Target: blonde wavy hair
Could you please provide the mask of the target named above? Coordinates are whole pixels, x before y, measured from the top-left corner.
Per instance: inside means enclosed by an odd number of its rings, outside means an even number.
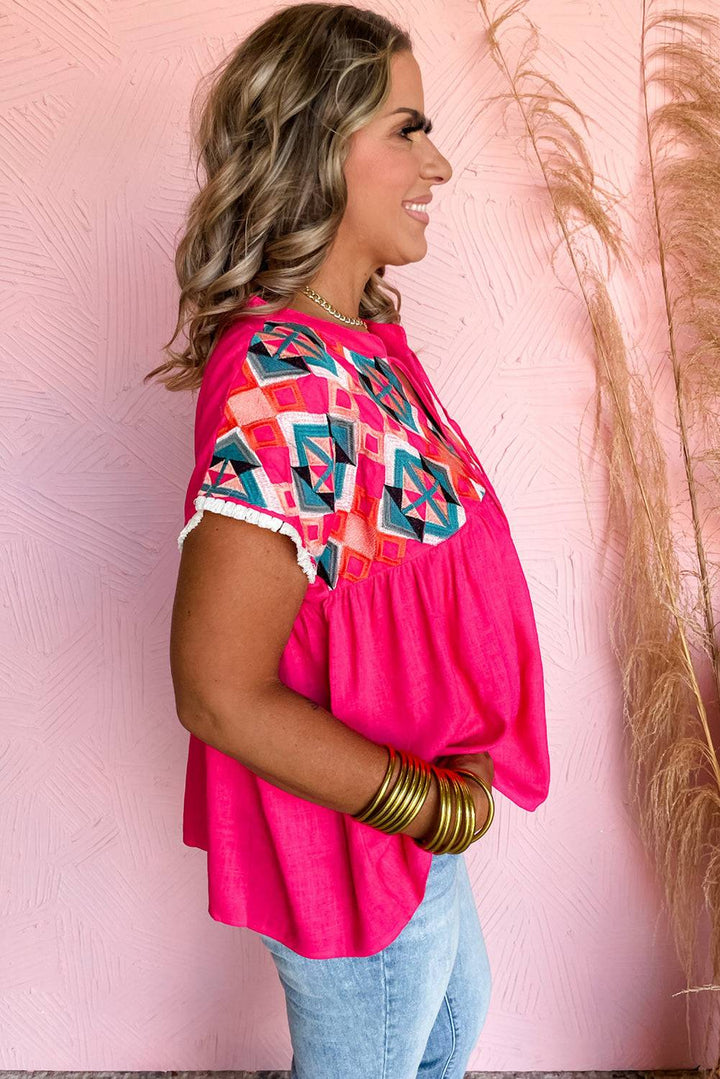
[[[347,191],[343,170],[351,135],[371,120],[388,98],[392,55],[412,47],[408,33],[381,15],[349,4],[302,3],[280,9],[256,29],[199,84],[190,109],[194,117],[205,81],[210,83],[194,126],[193,146],[207,178],[190,204],[184,233],[175,253],[175,268],[181,291],[175,332],[162,349],[170,358],[144,376],[144,383],[157,375],[168,390],[198,389],[207,359],[224,328],[242,317],[247,299],[257,294],[265,305],[251,308],[246,315],[271,315],[289,305],[291,298],[314,279],[325,259],[346,209]],[[380,267],[368,278],[360,304],[360,317],[386,323],[400,322],[400,292],[383,280],[385,267]],[[188,344],[180,352],[170,347],[185,327]]]

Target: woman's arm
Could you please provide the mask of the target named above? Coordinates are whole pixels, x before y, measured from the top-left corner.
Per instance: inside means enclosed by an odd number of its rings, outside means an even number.
[[[188,535],[183,546],[172,616],[170,658],[177,714],[183,726],[201,740],[237,760],[266,781],[297,796],[338,811],[355,814],[365,807],[380,787],[387,767],[387,750],[352,729],[316,703],[287,687],[278,677],[278,665],[309,584],[297,562],[295,545],[287,535],[209,511]],[[422,808],[404,831],[415,838],[425,837],[436,823],[440,795],[434,779]],[[478,827],[487,810],[477,798]]]

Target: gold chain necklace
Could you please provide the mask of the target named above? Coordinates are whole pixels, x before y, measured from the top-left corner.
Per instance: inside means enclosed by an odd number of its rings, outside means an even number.
[[[323,297],[309,286],[304,286],[302,290],[308,297],[321,306],[335,317],[348,325],[367,327],[365,320],[344,315],[335,308]]]

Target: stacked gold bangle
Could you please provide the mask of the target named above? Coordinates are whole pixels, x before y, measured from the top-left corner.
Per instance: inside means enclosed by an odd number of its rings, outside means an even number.
[[[357,814],[353,814],[355,819],[390,834],[402,833],[419,812],[429,791],[433,773],[438,781],[440,800],[439,821],[426,838],[413,840],[422,848],[436,854],[461,853],[488,830],[494,815],[494,799],[490,788],[478,777],[468,770],[460,769],[452,770],[431,764],[421,758],[386,744],[389,755],[388,766],[380,787],[368,805]],[[474,803],[469,785],[462,777],[466,777],[480,785],[486,793],[489,804],[488,818],[480,829],[475,830],[476,816]],[[395,761],[399,754],[401,764],[397,780],[388,792]]]

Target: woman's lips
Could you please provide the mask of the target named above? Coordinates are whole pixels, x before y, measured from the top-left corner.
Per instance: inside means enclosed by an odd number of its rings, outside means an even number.
[[[424,212],[421,213],[414,210],[412,210],[408,207],[403,205],[404,211],[411,217],[423,223],[429,223],[429,217],[428,213]]]

